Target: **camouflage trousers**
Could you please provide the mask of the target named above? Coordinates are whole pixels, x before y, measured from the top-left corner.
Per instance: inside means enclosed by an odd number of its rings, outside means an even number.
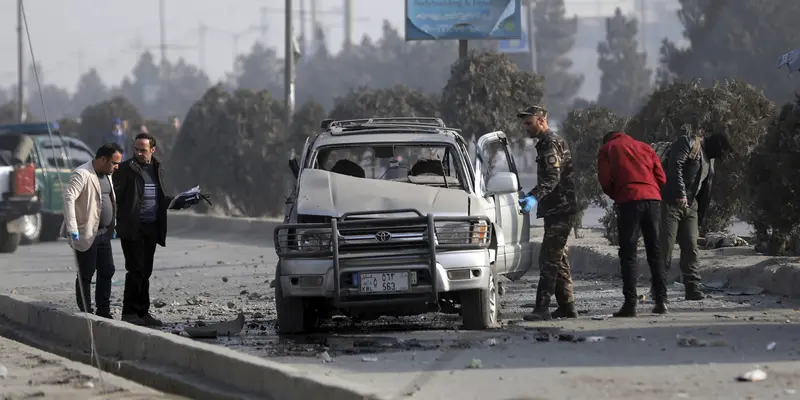
[[[559,307],[574,302],[573,291],[573,285],[571,277],[571,268],[568,260],[567,247],[568,238],[573,226],[574,215],[569,214],[544,217],[544,235],[539,256],[540,279],[537,288],[536,307],[545,307],[549,305],[551,296],[555,295]]]

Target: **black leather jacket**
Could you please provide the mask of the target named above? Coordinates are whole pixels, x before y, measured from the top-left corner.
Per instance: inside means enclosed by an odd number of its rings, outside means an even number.
[[[135,240],[139,238],[139,219],[141,206],[144,195],[144,172],[135,159],[131,158],[121,163],[118,170],[113,173],[112,178],[117,199],[117,234],[119,238]],[[167,231],[167,208],[173,197],[165,196],[166,190],[164,183],[164,171],[162,165],[158,159],[153,157],[153,162],[157,175],[158,182],[160,187],[158,198],[158,216],[157,220],[158,230],[158,244],[164,247]]]
[[[697,202],[698,218],[701,222],[710,201],[710,193],[714,171],[714,160],[707,157],[701,141],[696,157],[691,157],[692,148],[696,145],[696,141],[701,139],[693,136],[685,135],[675,140],[671,146],[666,169],[667,182],[662,188],[662,200],[669,204],[675,204],[680,198],[686,198],[690,206]],[[705,180],[700,181],[704,165],[708,170],[708,174]]]

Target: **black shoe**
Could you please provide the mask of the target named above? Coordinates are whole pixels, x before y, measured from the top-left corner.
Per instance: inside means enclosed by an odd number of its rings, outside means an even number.
[[[121,316],[121,320],[128,323],[139,326],[145,326],[145,323],[138,315],[134,314],[124,314]]]
[[[539,321],[547,321],[552,319],[549,309],[549,307],[545,306],[540,306],[535,308],[532,313],[523,316],[523,320],[532,322]]]
[[[613,314],[613,317],[618,318],[629,318],[636,317],[637,313],[636,312],[636,303],[625,302],[619,311]]]
[[[142,316],[140,318],[144,323],[145,326],[152,327],[159,327],[163,326],[163,322],[155,318],[150,314],[149,313]]]
[[[110,309],[104,309],[98,308],[96,315],[100,317],[110,319],[114,319],[113,315],[111,314]]]
[[[689,289],[688,287],[685,292],[685,300],[693,301],[697,301],[705,299],[706,296],[699,290],[695,288]]]
[[[577,318],[578,314],[575,309],[574,303],[569,303],[563,306],[559,306],[556,310],[551,313],[551,317],[554,319],[569,318]]]
[[[656,301],[656,304],[652,311],[653,314],[659,314],[663,315],[668,313],[668,308],[665,301]]]

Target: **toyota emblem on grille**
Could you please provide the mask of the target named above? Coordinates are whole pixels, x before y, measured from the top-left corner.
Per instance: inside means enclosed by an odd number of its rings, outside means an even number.
[[[392,236],[390,232],[386,231],[380,231],[375,234],[375,239],[379,242],[386,242],[390,241]]]

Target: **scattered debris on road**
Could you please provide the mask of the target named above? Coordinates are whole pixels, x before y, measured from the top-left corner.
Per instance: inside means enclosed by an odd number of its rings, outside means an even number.
[[[482,368],[482,360],[480,359],[474,358],[476,359],[472,359],[468,365],[465,367],[468,369],[478,369]]]
[[[239,313],[238,317],[232,321],[228,321],[216,324],[206,324],[205,326],[191,327],[185,327],[184,330],[190,338],[216,338],[219,336],[229,336],[239,334],[242,330],[244,328],[245,318],[243,313]]]
[[[766,348],[768,351],[772,351],[773,350],[777,347],[777,343],[776,342],[772,342],[768,344]]]
[[[747,382],[757,382],[766,380],[767,376],[766,372],[758,368],[747,372],[743,374],[737,378],[738,381]]]
[[[718,340],[710,341],[699,339],[693,336],[685,336],[680,334],[676,336],[677,343],[681,347],[720,347],[728,345],[724,340]]]

